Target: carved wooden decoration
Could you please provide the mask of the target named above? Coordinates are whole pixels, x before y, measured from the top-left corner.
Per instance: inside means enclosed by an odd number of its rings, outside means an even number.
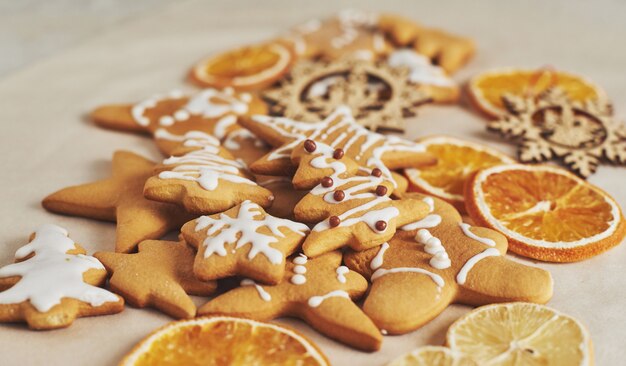
[[[430,97],[424,92],[408,81],[408,68],[393,68],[382,62],[377,63],[361,60],[348,59],[336,62],[302,61],[293,67],[289,76],[281,82],[278,87],[265,92],[264,96],[271,104],[270,111],[275,115],[283,116],[297,120],[314,122],[325,118],[340,105],[348,106],[359,123],[372,130],[383,129],[404,130],[406,117],[414,116],[416,107],[430,101]]]
[[[594,173],[599,163],[603,159],[615,164],[626,165],[626,126],[613,118],[612,107],[608,101],[603,99],[574,102],[569,99],[563,90],[555,87],[547,90],[536,97],[526,97],[510,95],[503,96],[503,101],[508,113],[505,117],[489,123],[487,128],[519,143],[519,157],[522,162],[540,162],[558,158],[572,171],[585,178]]]

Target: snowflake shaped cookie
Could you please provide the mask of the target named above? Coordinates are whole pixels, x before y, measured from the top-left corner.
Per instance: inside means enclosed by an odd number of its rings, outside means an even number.
[[[613,118],[611,105],[604,99],[588,100],[583,103],[571,101],[560,88],[552,88],[536,97],[522,97],[510,95],[503,96],[503,102],[509,114],[501,119],[489,123],[488,129],[499,133],[507,138],[520,141],[519,157],[522,162],[540,162],[560,158],[570,169],[584,178],[594,173],[602,158],[616,164],[626,165],[626,126]]]

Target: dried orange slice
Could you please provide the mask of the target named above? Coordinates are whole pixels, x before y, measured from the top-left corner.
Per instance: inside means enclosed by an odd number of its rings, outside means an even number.
[[[446,347],[436,346],[424,346],[402,356],[387,364],[387,366],[474,366],[478,365],[474,361],[467,357]]]
[[[580,366],[593,366],[593,357],[592,342],[586,329],[575,319],[543,305],[519,302],[490,305],[477,308],[454,322],[447,332],[447,344],[453,350],[472,358],[478,365],[503,366],[532,365],[557,366],[563,365]]]
[[[265,88],[271,85],[287,73],[295,57],[292,49],[284,43],[276,42],[257,44],[228,51],[208,58],[198,63],[191,71],[190,75],[192,80],[201,86],[216,87],[220,88],[229,87],[242,91],[257,90]]]
[[[564,90],[572,101],[582,101],[588,99],[597,99],[605,96],[604,91],[592,82],[580,76],[562,71],[557,71],[547,68],[536,70],[511,68],[499,70],[488,71],[475,76],[470,81],[468,85],[469,94],[474,105],[481,111],[492,117],[498,117],[506,112],[501,98],[506,93],[521,96],[529,94],[536,95],[551,87],[557,86]]]
[[[438,197],[454,205],[458,210],[465,211],[464,198],[464,184],[468,176],[477,170],[496,165],[516,163],[513,159],[496,150],[480,144],[447,136],[434,136],[421,139],[418,142],[426,146],[427,151],[437,158],[437,164],[417,169],[406,169],[405,173],[411,184],[411,190],[416,191]]]
[[[479,171],[467,181],[465,194],[467,211],[476,224],[494,229],[505,235],[509,240],[509,249],[521,255],[545,261],[556,262],[571,262],[585,259],[605,251],[621,242],[626,234],[626,226],[619,206],[607,193],[561,168],[544,165],[524,165],[516,164],[496,166]]]
[[[184,365],[188,366],[199,365],[230,365],[234,366],[245,365],[295,365],[310,366],[329,365],[328,360],[314,344],[296,331],[274,324],[240,318],[217,316],[219,317],[205,317],[171,323],[155,331],[136,346],[122,361],[120,366],[141,366],[146,365],[155,366]]]

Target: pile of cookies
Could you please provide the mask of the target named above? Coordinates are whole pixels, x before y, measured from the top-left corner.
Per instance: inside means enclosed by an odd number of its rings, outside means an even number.
[[[58,190],[42,200],[44,208],[52,212],[117,222],[115,245],[90,256],[57,225],[42,225],[16,253],[16,262],[0,270],[0,322],[27,322],[32,329],[51,329],[69,326],[77,317],[118,313],[124,309],[124,301],[135,307],[153,307],[177,319],[222,315],[215,320],[190,321],[170,329],[231,321],[228,317],[265,321],[284,316],[300,318],[325,336],[366,352],[380,349],[384,335],[404,334],[420,328],[455,302],[474,306],[512,301],[545,304],[554,293],[551,273],[507,258],[507,250],[545,261],[576,261],[595,255],[621,242],[626,231],[619,205],[600,189],[557,167],[514,164],[516,160],[482,145],[448,137],[432,137],[413,142],[380,130],[402,130],[406,118],[423,102],[455,102],[461,90],[446,74],[460,68],[474,52],[473,43],[468,39],[425,27],[398,16],[346,11],[328,19],[311,21],[271,41],[226,52],[198,63],[190,72],[191,81],[205,88],[195,93],[171,92],[135,103],[100,106],[90,114],[99,126],[150,135],[166,158],[158,164],[126,150],[113,153],[111,178]],[[614,151],[598,150],[623,162],[626,135],[622,126],[592,112],[600,110],[552,97],[560,90],[552,85],[518,102],[511,89],[503,104],[510,112],[489,127],[515,136],[513,123],[537,117],[523,107],[531,100],[551,131],[559,131],[561,120],[598,120],[612,138]],[[424,357],[431,352],[451,358],[466,346],[460,325],[449,333],[449,349],[427,349],[406,357]],[[483,77],[470,85],[477,104],[490,102],[478,92],[497,93]],[[308,357],[320,352],[310,342],[289,330],[279,330],[309,348]],[[143,346],[124,362],[136,365],[141,357],[156,358]],[[580,230],[554,232],[547,217]],[[534,87],[546,74],[541,70],[530,74],[525,84]],[[213,297],[196,310],[191,296]],[[177,242],[160,240],[171,231],[180,232]],[[538,313],[553,311],[537,305],[524,304]],[[584,343],[585,353],[592,346],[581,326]],[[462,213],[468,213],[477,227],[463,221]],[[577,160],[578,174],[589,173]],[[491,312],[514,311],[504,305]],[[548,136],[537,134],[558,143],[556,134]],[[549,196],[525,195],[536,190]],[[247,322],[249,327],[273,327]],[[316,364],[328,362],[320,354]]]

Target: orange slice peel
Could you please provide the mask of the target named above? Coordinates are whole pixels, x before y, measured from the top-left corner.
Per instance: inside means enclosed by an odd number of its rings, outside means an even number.
[[[203,87],[216,87],[220,88],[231,87],[239,91],[259,90],[270,86],[285,75],[295,60],[293,48],[283,42],[279,41],[247,46],[231,50],[215,55],[203,60],[194,66],[190,73],[191,80]]]
[[[581,76],[558,70],[551,66],[547,66],[536,70],[513,68],[487,71],[473,77],[468,84],[468,90],[471,101],[478,110],[491,117],[499,117],[506,113],[502,99],[502,95],[509,94],[523,96],[538,95],[549,88],[557,86],[565,91],[570,99],[574,101],[583,101],[587,99],[605,98],[606,94],[601,88],[591,81]]]
[[[504,234],[509,239],[509,250],[524,256],[550,262],[572,262],[582,260],[599,254],[621,243],[626,234],[626,227],[620,207],[607,193],[563,169],[547,165],[526,165],[517,164],[495,166],[477,172],[468,180],[465,189],[466,206],[468,213],[477,225],[489,227]]]
[[[155,331],[138,344],[121,362],[119,366],[140,366],[147,365],[156,366],[185,365],[189,366],[198,365],[276,365],[329,366],[328,360],[312,342],[296,331],[276,324],[256,321],[248,319],[222,316],[215,316],[172,322]]]
[[[427,151],[437,158],[437,164],[417,169],[405,169],[405,174],[409,180],[411,190],[438,197],[452,204],[460,211],[465,212],[464,184],[467,178],[475,171],[495,165],[515,163],[515,160],[500,152],[487,146],[477,143],[448,136],[433,136],[420,139],[419,143],[425,146]]]

